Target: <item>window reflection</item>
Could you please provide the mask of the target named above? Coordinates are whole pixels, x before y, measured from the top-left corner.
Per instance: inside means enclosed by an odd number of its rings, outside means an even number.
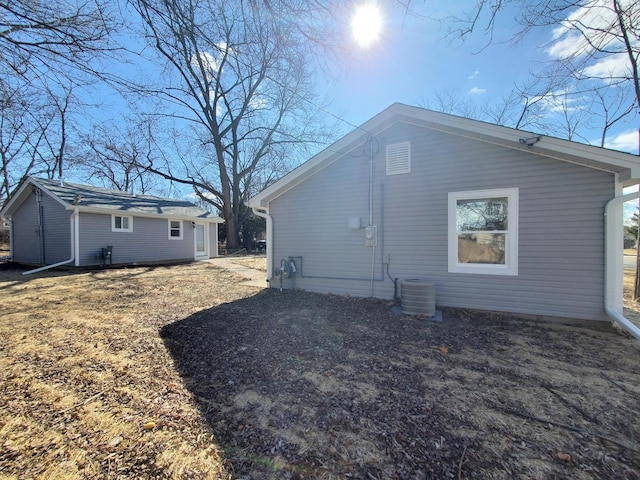
[[[458,263],[497,264],[504,265],[506,256],[506,234],[484,233],[476,233],[472,234],[458,234]]]

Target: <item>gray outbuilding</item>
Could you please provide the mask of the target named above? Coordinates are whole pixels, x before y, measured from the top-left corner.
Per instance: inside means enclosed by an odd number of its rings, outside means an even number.
[[[187,201],[157,197],[52,180],[28,177],[16,190],[0,211],[0,217],[5,218],[10,226],[11,259],[15,262],[28,265],[62,265],[89,266],[105,264],[145,264],[207,259],[218,255],[217,227],[223,220]]]
[[[395,103],[251,199],[249,205],[267,220],[268,282],[275,288],[298,288],[316,292],[387,298],[400,297],[402,281],[421,280],[434,283],[437,305],[507,312],[524,315],[599,320],[622,315],[622,202],[634,196],[623,196],[623,188],[640,182],[640,158],[634,155],[544,136]]]

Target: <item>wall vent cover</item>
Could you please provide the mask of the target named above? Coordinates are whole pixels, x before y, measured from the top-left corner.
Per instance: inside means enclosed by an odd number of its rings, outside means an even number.
[[[386,148],[386,174],[389,175],[403,174],[410,173],[411,167],[410,142],[401,142],[403,143],[389,144]]]

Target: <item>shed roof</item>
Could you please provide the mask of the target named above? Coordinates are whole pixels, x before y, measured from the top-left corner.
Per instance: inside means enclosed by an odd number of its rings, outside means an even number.
[[[1,216],[10,216],[28,195],[34,186],[40,188],[68,209],[77,208],[81,211],[110,214],[119,213],[125,215],[195,219],[206,220],[210,222],[221,223],[222,219],[187,201],[146,195],[135,195],[128,192],[108,189],[87,185],[63,182],[52,180],[29,177],[18,188],[0,212]]]
[[[556,138],[539,135],[524,131],[402,104],[396,102],[285,176],[249,200],[248,205],[255,208],[267,208],[270,201],[276,198],[362,144],[367,138],[377,135],[399,122],[423,127],[428,129],[527,152],[537,155],[617,174],[619,182],[624,186],[640,183],[640,157],[627,153]],[[536,144],[529,145],[526,140],[540,136]]]

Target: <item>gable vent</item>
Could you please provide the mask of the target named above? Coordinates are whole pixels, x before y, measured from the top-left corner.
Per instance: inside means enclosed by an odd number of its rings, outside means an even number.
[[[392,175],[410,173],[411,169],[410,146],[410,142],[403,142],[401,143],[391,144],[386,146],[386,175]]]

